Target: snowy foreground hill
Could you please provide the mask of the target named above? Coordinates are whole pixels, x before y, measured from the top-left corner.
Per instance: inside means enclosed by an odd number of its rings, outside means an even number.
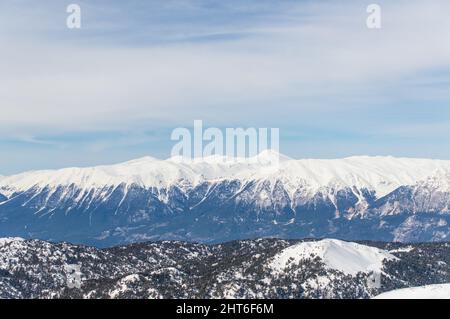
[[[438,284],[436,285],[429,285],[425,286],[408,288],[400,289],[380,294],[373,299],[450,299],[450,284]]]
[[[266,237],[293,238],[317,238],[330,237],[351,240],[376,240],[410,242],[445,241],[450,239],[450,161],[384,157],[355,157],[333,160],[293,160],[272,152],[263,152],[252,161],[231,161],[215,157],[187,162],[174,158],[159,160],[149,157],[109,166],[29,172],[13,176],[0,177],[0,236],[61,240],[103,247],[149,240],[183,240],[207,243],[217,243],[231,240]]]
[[[0,239],[0,298],[371,298],[385,292],[401,288],[450,282],[450,243],[405,244],[383,243],[355,243],[329,239],[300,241],[296,240],[264,239],[231,242],[215,245],[209,245],[170,241],[141,243],[104,249],[61,243],[56,244],[37,240],[25,240],[18,238]],[[75,281],[81,285],[72,285]]]

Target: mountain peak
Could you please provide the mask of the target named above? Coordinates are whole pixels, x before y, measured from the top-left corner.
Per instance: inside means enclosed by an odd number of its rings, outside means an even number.
[[[160,160],[154,157],[150,156],[144,156],[139,158],[133,159],[116,165],[134,165],[139,164],[137,165],[143,164],[155,162],[160,161]]]
[[[267,149],[262,151],[257,155],[258,161],[265,161],[274,162],[278,161],[280,162],[289,160],[293,160],[293,159],[272,149]]]
[[[250,162],[254,162],[263,164],[276,162],[281,161],[291,160],[293,159],[276,151],[271,149],[267,149],[262,151],[254,157],[231,157],[224,155],[213,155],[202,157],[190,159],[191,158],[184,158],[181,156],[175,156],[171,157],[166,160],[167,161],[178,163],[182,162],[191,163],[229,163],[236,162],[234,163]]]

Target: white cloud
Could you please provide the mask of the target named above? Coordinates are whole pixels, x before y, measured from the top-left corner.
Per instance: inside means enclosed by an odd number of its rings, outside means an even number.
[[[340,7],[327,5],[301,4],[284,13],[286,18],[242,27],[222,27],[222,32],[243,35],[220,41],[160,43],[142,46],[102,44],[101,37],[99,43],[80,40],[71,43],[68,29],[67,39],[46,37],[41,29],[35,38],[23,31],[3,33],[0,37],[9,39],[0,43],[0,95],[2,99],[0,129],[1,134],[29,134],[100,129],[132,129],[138,123],[150,122],[183,123],[199,118],[218,124],[234,123],[236,118],[271,119],[278,125],[291,122],[297,117],[308,116],[317,117],[326,112],[339,112],[351,107],[373,107],[373,100],[400,99],[405,97],[391,92],[408,92],[407,79],[420,78],[423,72],[431,72],[450,67],[450,43],[447,39],[450,22],[447,16],[450,6],[449,1],[402,1],[398,4],[382,1],[383,28],[379,30],[367,30],[365,6],[360,2],[350,2]],[[429,96],[435,88],[415,85],[414,96]],[[203,36],[218,33],[217,26],[211,29],[206,23],[203,30],[197,26],[194,31]],[[439,100],[450,98],[449,91],[441,88],[439,92]]]

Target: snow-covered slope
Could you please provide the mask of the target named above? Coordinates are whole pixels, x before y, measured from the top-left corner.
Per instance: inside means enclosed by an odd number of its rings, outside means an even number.
[[[374,297],[374,299],[450,299],[450,284],[437,284],[435,285],[430,285],[418,287],[400,289],[387,292]]]
[[[255,161],[245,160],[228,160],[223,158],[213,157],[202,160],[195,160],[188,162],[175,158],[160,160],[150,157],[146,157],[114,165],[83,168],[70,168],[58,170],[32,171],[0,179],[0,192],[7,196],[13,192],[27,190],[34,186],[42,187],[75,185],[82,189],[88,189],[109,186],[116,186],[122,183],[129,184],[134,184],[145,187],[165,187],[175,184],[183,184],[196,185],[202,182],[227,179],[283,181],[288,191],[292,195],[300,186],[312,193],[323,187],[331,187],[335,188],[354,187],[374,191],[379,198],[402,186],[413,185],[424,182],[446,190],[450,189],[450,161],[403,158],[361,156],[330,160],[318,160],[314,159],[294,160],[270,151],[266,151],[257,156]]]
[[[289,265],[297,264],[302,260],[309,259],[320,258],[329,269],[333,269],[349,275],[355,275],[359,272],[366,273],[374,272],[381,273],[383,265],[383,261],[388,260],[394,260],[398,258],[385,251],[380,249],[355,243],[332,239],[324,239],[324,240],[312,242],[303,242],[289,247],[285,249],[280,253],[275,256],[270,266],[276,272],[284,271]]]

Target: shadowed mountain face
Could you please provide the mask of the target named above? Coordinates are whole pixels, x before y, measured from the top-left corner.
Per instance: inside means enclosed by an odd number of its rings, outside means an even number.
[[[172,241],[141,243],[104,249],[61,243],[56,244],[35,240],[25,241],[18,238],[0,239],[0,298],[308,298],[369,298],[383,292],[405,287],[444,283],[450,281],[450,246],[446,243],[409,244],[364,242],[359,244],[337,240],[303,241],[294,240],[266,239],[235,241],[217,245],[206,245]]]
[[[0,205],[0,235],[5,236],[17,236],[50,240],[63,240],[100,246],[107,246],[138,241],[167,239],[196,241],[210,243],[239,239],[263,237],[299,238],[304,237],[332,237],[351,240],[418,241],[430,241],[449,240],[450,215],[447,211],[450,200],[449,194],[422,194],[420,189],[402,187],[382,198],[376,200],[369,190],[358,190],[359,199],[352,189],[330,190],[326,193],[320,192],[309,197],[299,191],[291,198],[281,184],[249,182],[243,185],[239,180],[215,183],[205,183],[186,191],[174,186],[168,189],[148,189],[135,185],[128,186],[124,185],[86,192],[73,185],[66,187],[32,189],[14,194]],[[261,199],[263,193],[267,193],[267,198]],[[432,202],[428,197],[435,197]]]
[[[90,244],[101,247],[148,240],[183,240],[210,243],[239,239],[266,237],[295,238],[309,237],[314,238],[330,237],[351,240],[374,240],[412,242],[450,240],[450,163],[440,161],[362,157],[328,161],[318,160],[303,161],[287,160],[274,170],[266,166],[251,166],[244,164],[227,165],[212,163],[190,165],[148,158],[112,166],[27,173],[0,179],[0,235]]]

